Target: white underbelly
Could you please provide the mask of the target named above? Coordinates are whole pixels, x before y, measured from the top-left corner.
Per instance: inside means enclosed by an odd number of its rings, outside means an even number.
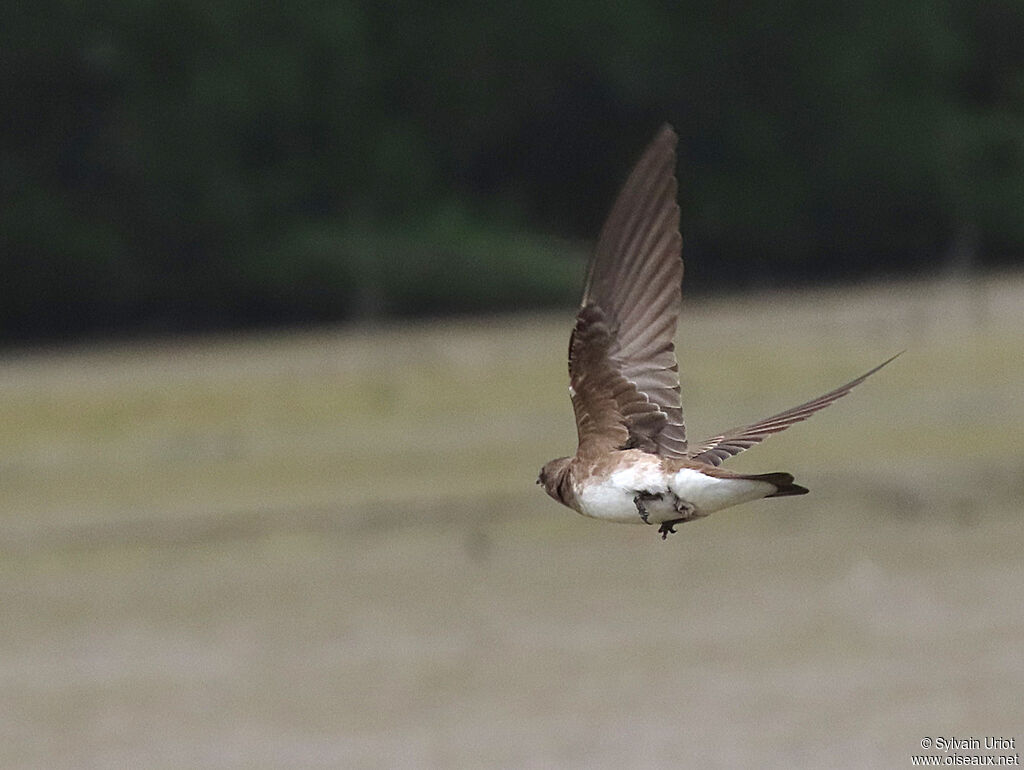
[[[640,492],[665,495],[662,499],[648,498],[642,501],[648,516],[648,523],[653,524],[680,518],[674,506],[674,497],[669,491],[665,477],[656,458],[652,458],[649,462],[640,462],[631,467],[617,471],[599,483],[590,483],[577,491],[578,509],[584,515],[595,518],[623,523],[644,524],[634,500]]]
[[[631,492],[614,487],[608,482],[597,485],[590,485],[579,497],[579,511],[589,517],[622,523],[644,524],[634,500],[637,495],[636,491]],[[679,514],[674,507],[674,496],[667,492],[662,499],[644,499],[643,505],[648,517],[648,523],[653,524],[679,518]]]
[[[776,487],[768,482],[747,479],[721,478],[712,477],[691,469],[685,468],[675,473],[669,480],[669,489],[681,500],[687,502],[694,506],[696,515],[705,515],[735,505],[765,497],[775,491]]]

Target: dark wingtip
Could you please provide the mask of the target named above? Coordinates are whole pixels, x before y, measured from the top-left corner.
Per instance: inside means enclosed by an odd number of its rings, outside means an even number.
[[[905,353],[907,349],[903,349],[872,369],[863,376],[865,379],[881,369]]]
[[[776,491],[766,497],[776,497],[808,494],[810,490],[797,484],[792,483],[783,487],[779,487]]]
[[[668,139],[673,145],[678,141],[678,136],[673,126],[669,123],[665,121],[658,130],[655,136],[655,141],[658,141]]]
[[[845,391],[848,392],[874,374],[903,354],[906,350],[905,348],[862,375],[838,390],[848,389]],[[845,393],[840,395],[847,395]]]

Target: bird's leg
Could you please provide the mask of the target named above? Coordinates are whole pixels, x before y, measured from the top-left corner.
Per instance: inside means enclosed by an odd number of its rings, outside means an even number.
[[[642,491],[637,493],[633,500],[642,521],[646,524],[650,525],[649,516],[648,512],[645,507],[644,502],[648,500],[661,500],[663,496],[661,493],[651,493]]]
[[[659,532],[662,536],[663,540],[667,539],[668,534],[676,534],[675,525],[683,523],[693,519],[695,510],[693,505],[677,498],[674,506],[677,512],[683,517],[663,522],[659,528]]]

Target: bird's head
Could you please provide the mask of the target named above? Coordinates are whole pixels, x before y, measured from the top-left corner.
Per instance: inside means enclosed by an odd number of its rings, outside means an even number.
[[[568,469],[571,458],[563,457],[548,462],[541,469],[536,483],[542,485],[547,494],[555,500],[568,506],[573,495],[569,478]]]

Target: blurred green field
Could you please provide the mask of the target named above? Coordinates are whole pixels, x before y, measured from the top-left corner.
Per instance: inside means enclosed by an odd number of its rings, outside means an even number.
[[[930,282],[686,302],[678,339],[687,423],[694,438],[782,409],[832,388],[905,347],[906,354],[831,409],[729,463],[751,471],[790,470],[813,494],[752,504],[713,515],[663,543],[652,529],[592,522],[554,504],[533,483],[540,465],[575,448],[564,363],[572,313],[142,344],[136,343],[5,354],[0,367],[0,767],[773,766],[904,767],[925,736],[1002,735],[1024,741],[1024,567],[1024,278],[1001,276],[970,283]]]

